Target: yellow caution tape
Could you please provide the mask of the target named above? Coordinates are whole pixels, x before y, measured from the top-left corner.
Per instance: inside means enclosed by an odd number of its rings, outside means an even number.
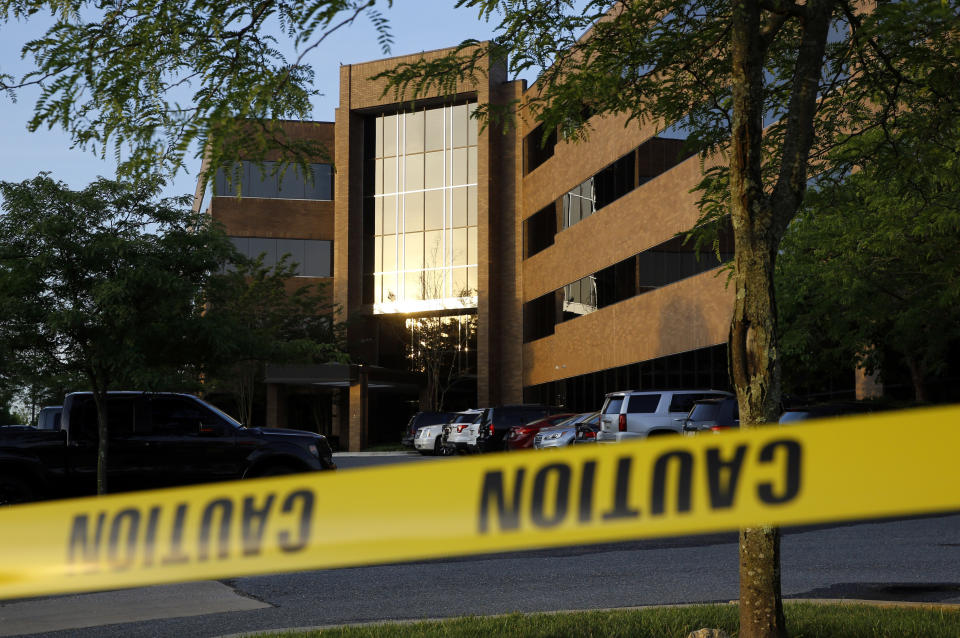
[[[0,508],[0,598],[17,597],[300,570],[328,568],[651,537],[715,532],[763,524],[789,525],[947,511],[960,508],[954,468],[960,445],[960,407],[917,410],[693,437],[665,437],[632,443],[585,445],[565,449],[509,453],[438,462],[310,474]]]

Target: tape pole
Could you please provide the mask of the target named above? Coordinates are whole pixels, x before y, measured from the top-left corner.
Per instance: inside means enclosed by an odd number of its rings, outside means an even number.
[[[86,498],[0,508],[0,598],[8,598],[361,565],[591,543],[725,531],[764,524],[793,525],[960,510],[954,467],[960,444],[960,407],[926,409],[832,420],[796,426],[775,426],[691,437],[664,437],[631,443],[584,445],[563,449],[489,455],[449,461],[320,473]]]

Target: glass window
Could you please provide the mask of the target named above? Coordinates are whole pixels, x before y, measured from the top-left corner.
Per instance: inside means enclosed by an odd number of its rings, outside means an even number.
[[[422,110],[412,113],[405,114],[405,152],[409,154],[412,153],[421,153],[424,149],[424,113]]]
[[[303,199],[305,195],[304,185],[305,181],[299,172],[301,169],[296,166],[287,166],[282,175],[278,174],[278,193],[280,198],[297,199]]]
[[[312,186],[308,185],[306,191],[308,199],[312,199],[329,201],[333,201],[333,177],[332,166],[328,164],[313,164],[313,182]]]
[[[656,412],[661,396],[660,394],[652,394],[648,395],[630,395],[626,413],[636,414],[634,413],[652,413]]]
[[[276,264],[277,255],[276,251],[277,247],[276,239],[270,238],[250,238],[250,257],[256,258],[263,254],[263,266],[271,267]]]
[[[452,151],[452,174],[449,183],[454,186],[467,185],[467,148],[459,148]]]
[[[427,109],[425,115],[425,151],[434,151],[441,150],[444,146],[444,132],[443,128],[444,118],[443,108]]]
[[[383,198],[374,198],[375,222],[375,234],[379,235],[383,234]]]
[[[424,218],[424,192],[417,192],[415,193],[408,193],[404,196],[404,232],[419,231],[423,230]]]
[[[424,299],[424,289],[425,281],[423,275],[423,271],[415,271],[405,273],[404,278],[405,283],[404,294],[404,299],[411,300],[420,300]]]
[[[382,265],[383,271],[391,271],[398,270],[397,257],[397,236],[392,234],[383,236],[383,256]]]
[[[468,282],[467,282],[469,291],[471,296],[477,295],[479,290],[478,279],[478,266],[471,266],[467,268]]]
[[[422,272],[423,282],[423,299],[440,299],[445,296],[444,285],[444,270],[428,270]]]
[[[467,222],[469,226],[476,226],[478,223],[477,208],[477,186],[471,186],[467,188]]]
[[[398,167],[397,159],[394,157],[389,157],[384,160],[383,193],[393,193],[397,192],[398,181],[398,177],[397,173]]]
[[[425,192],[425,229],[430,230],[439,229],[443,228],[443,196],[446,191],[440,190],[430,191]]]
[[[295,264],[295,273],[299,275],[304,274],[305,256],[305,240],[277,239],[277,256],[278,262],[285,254],[289,254],[288,260],[288,264]]]
[[[602,414],[619,414],[623,400],[623,396],[616,396],[607,398],[602,410]]]
[[[451,270],[452,279],[451,280],[451,288],[452,296],[457,297],[462,297],[469,296],[469,292],[466,268],[457,267]]]
[[[382,197],[383,205],[383,234],[392,234],[397,232],[397,202],[398,198],[394,195],[390,195]]]
[[[467,183],[472,184],[478,184],[478,156],[476,147],[470,147],[468,150],[468,160]]]
[[[383,148],[385,157],[394,156],[397,154],[398,115],[391,115],[384,118],[383,131]]]
[[[468,106],[465,104],[452,107],[452,119],[453,147],[462,147],[467,145],[468,135]]]
[[[424,187],[428,189],[442,187],[444,178],[444,169],[443,162],[444,154],[441,150],[436,152],[429,152],[425,154],[424,183]]]
[[[478,120],[473,115],[477,108],[477,103],[472,103],[468,105],[468,113],[469,117],[468,122],[468,139],[467,141],[468,145],[477,145],[478,133]]]
[[[465,266],[467,263],[468,248],[467,239],[467,230],[464,228],[456,228],[452,230],[452,264],[455,266]]]
[[[467,225],[468,215],[468,206],[467,204],[468,192],[467,188],[455,188],[451,190],[452,198],[452,206],[451,223],[452,227],[462,227]]]
[[[404,238],[405,249],[404,256],[404,270],[418,270],[423,268],[424,244],[423,232],[415,232],[413,233],[405,233]]]
[[[303,275],[315,277],[332,277],[332,241],[326,240],[304,240],[304,260]]]
[[[375,120],[375,158],[382,158],[384,154],[383,148],[384,148],[384,117],[377,117]]]
[[[384,176],[384,159],[377,159],[374,163],[374,169],[375,191],[376,194],[380,194],[384,192],[383,176]]]
[[[397,274],[393,272],[383,274],[383,302],[394,302],[400,299],[397,283]]]
[[[428,231],[424,233],[425,247],[425,267],[430,268],[438,268],[444,266],[442,231],[438,230]]]
[[[424,155],[420,153],[417,154],[407,155],[405,159],[405,179],[404,177],[405,191],[424,189]]]
[[[198,435],[201,424],[208,425],[216,420],[213,414],[208,413],[200,408],[196,403],[187,399],[178,397],[155,397],[150,400],[150,411],[152,431],[156,434],[183,435]]]
[[[239,253],[245,256],[250,256],[249,242],[249,238],[245,237],[230,237],[231,241]]]
[[[479,264],[478,245],[478,229],[475,227],[469,227],[467,233],[467,246],[468,264]]]

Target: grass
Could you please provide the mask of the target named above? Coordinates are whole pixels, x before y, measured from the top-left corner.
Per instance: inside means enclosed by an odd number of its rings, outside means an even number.
[[[291,638],[473,638],[500,637],[547,638],[562,637],[685,638],[692,631],[702,628],[719,628],[736,637],[739,611],[735,605],[698,605],[643,609],[545,614],[517,614],[489,617],[469,617],[438,621],[365,625],[299,632],[260,634],[264,636]],[[786,603],[785,610],[788,633],[792,638],[955,638],[960,635],[960,612],[942,609],[843,604]]]

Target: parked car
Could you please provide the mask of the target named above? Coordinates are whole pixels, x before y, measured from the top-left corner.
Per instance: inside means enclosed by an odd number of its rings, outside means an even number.
[[[836,417],[847,415],[866,414],[888,408],[873,403],[846,401],[786,408],[779,418],[779,424],[787,424],[805,420]]]
[[[42,408],[39,413],[37,419],[37,429],[44,430],[59,430],[63,406],[48,406]]]
[[[701,432],[716,432],[739,427],[739,409],[738,400],[734,397],[726,397],[724,398],[714,398],[695,401],[690,411],[682,421],[683,433],[692,435]]]
[[[107,396],[109,449],[107,480],[110,493],[303,472],[336,469],[326,437],[311,432],[273,428],[245,428],[226,414],[194,396],[174,393],[109,392]],[[72,393],[65,397],[60,430],[0,430],[0,504],[96,494],[99,433],[97,411],[91,393]]]
[[[537,404],[523,404],[519,405],[498,406],[484,409],[479,426],[477,444],[478,450],[482,452],[501,451],[505,449],[505,438],[511,427],[528,423],[545,417],[549,415],[562,412],[561,408]]]
[[[444,427],[444,440],[442,444],[456,453],[463,454],[477,452],[477,443],[478,431],[482,410],[474,409],[457,413],[456,418]]]
[[[424,455],[433,455],[438,456],[454,454],[454,449],[448,446],[445,446],[443,436],[444,430],[448,429],[450,423],[459,416],[455,413],[450,413],[450,418],[442,423],[438,423],[420,426],[417,430],[414,439],[414,446],[417,451]]]
[[[443,424],[449,421],[454,415],[449,412],[439,412],[426,411],[422,412],[418,412],[411,417],[407,425],[400,443],[406,447],[415,447],[414,442],[418,428],[425,425]]]
[[[667,434],[677,434],[682,432],[681,420],[687,415],[695,402],[702,399],[732,397],[732,393],[716,390],[664,390],[660,391],[621,391],[607,394],[601,412],[601,429],[596,440],[609,442]]]
[[[517,425],[510,428],[505,438],[506,448],[509,450],[532,449],[535,435],[543,428],[552,426],[568,420],[576,415],[573,413],[558,413],[521,425]]]
[[[541,429],[534,437],[534,448],[541,449],[553,447],[563,447],[573,444],[594,443],[599,429],[600,412],[587,412],[576,415],[557,425]]]

